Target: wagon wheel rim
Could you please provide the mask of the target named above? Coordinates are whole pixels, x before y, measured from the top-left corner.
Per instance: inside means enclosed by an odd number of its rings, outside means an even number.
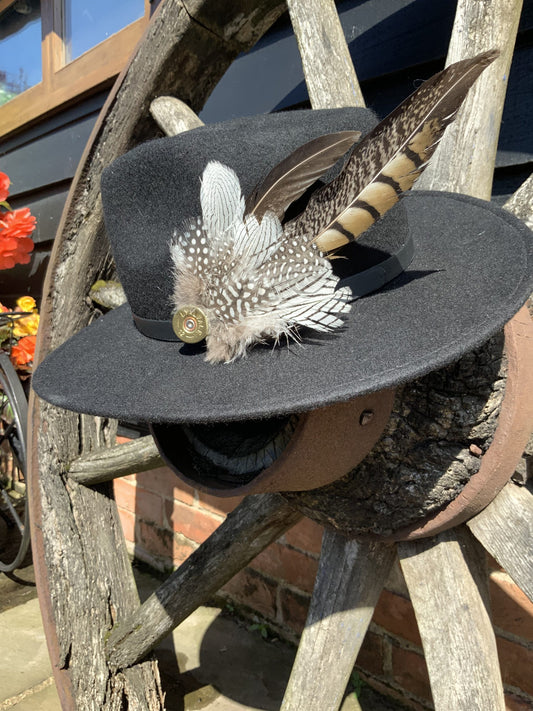
[[[38,558],[36,572],[47,637],[56,672],[56,679],[64,709],[76,708],[68,671],[61,671],[65,666],[65,656],[56,636],[56,624],[54,620],[54,612],[51,604],[48,574],[44,561],[47,554],[46,545],[42,535],[41,500],[43,483],[38,473],[38,433],[39,425],[42,421],[42,407],[48,407],[35,401],[32,405],[33,416],[32,449],[31,455],[33,466],[33,473],[31,487],[31,502],[34,543]],[[49,298],[42,311],[42,327],[38,352],[42,353],[47,351],[49,347],[58,345],[53,327],[57,330],[57,322],[51,312],[52,302],[58,298],[56,293],[53,297],[54,287],[54,266],[61,262],[61,251],[65,248],[76,212],[81,180],[91,163],[105,127],[104,122],[120,104],[122,87],[126,78],[131,78],[130,72],[135,70],[135,62],[152,40],[155,34],[155,22],[147,32],[132,60],[119,79],[106,105],[82,159],[59,229],[64,238],[56,241],[52,258],[52,266],[48,273],[45,291]],[[118,151],[122,152],[131,145],[130,139],[136,129],[130,125],[130,133],[124,131],[124,139]],[[75,331],[83,325],[84,310],[78,303],[77,307],[78,317],[73,327]],[[268,7],[261,6],[263,17],[273,18],[272,2]],[[158,19],[164,14],[173,3],[169,0],[160,7]],[[93,225],[93,238],[100,231],[101,217]],[[73,294],[79,300],[83,300],[83,288]],[[105,253],[99,255],[99,261],[102,265],[108,257]],[[291,707],[289,697],[283,707],[288,711]],[[384,572],[389,563],[389,557],[385,555],[386,561],[382,566]],[[277,510],[280,501],[273,501],[273,510]],[[213,3],[205,2],[203,8],[208,9]],[[95,198],[95,212],[98,213],[99,207]],[[72,334],[63,332],[61,338],[65,338]],[[92,282],[96,280],[93,275],[87,278]],[[61,310],[54,316],[60,319]]]

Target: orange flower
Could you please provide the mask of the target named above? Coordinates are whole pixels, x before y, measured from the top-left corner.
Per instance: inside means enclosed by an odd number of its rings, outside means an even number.
[[[17,319],[17,320],[13,329],[13,335],[18,338],[24,336],[31,335],[35,335],[37,332],[40,318],[39,314],[35,313],[23,318]]]
[[[10,212],[4,213],[0,219],[0,239],[11,237],[18,239],[28,237],[34,231],[36,224],[36,218],[30,212],[29,208],[21,208],[23,209],[14,210]]]
[[[12,348],[10,356],[13,364],[16,368],[26,368],[30,367],[33,361],[34,357],[36,342],[36,336],[30,336],[32,335],[21,338]]]
[[[31,258],[30,255],[34,247],[33,239],[27,237],[18,238],[14,237],[6,237],[1,229],[0,232],[0,270],[13,268],[17,264],[28,264]]]
[[[10,184],[10,180],[8,176],[4,173],[0,171],[0,202],[4,202],[7,198],[9,194],[9,190],[8,189]]]

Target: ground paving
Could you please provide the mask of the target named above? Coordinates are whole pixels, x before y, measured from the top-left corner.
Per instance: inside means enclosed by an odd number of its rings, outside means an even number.
[[[223,613],[219,608],[206,606],[198,609],[157,650],[166,696],[166,711],[278,711],[294,656],[294,649],[280,641],[268,641],[244,623]],[[0,711],[61,711],[51,671],[35,588],[30,585],[15,582],[0,573]],[[346,697],[341,711],[395,711],[400,708],[366,687],[360,698],[360,706],[353,693]],[[159,583],[156,578],[143,572],[137,575],[141,596],[149,594]],[[28,568],[19,575],[27,581],[32,581],[32,569]]]

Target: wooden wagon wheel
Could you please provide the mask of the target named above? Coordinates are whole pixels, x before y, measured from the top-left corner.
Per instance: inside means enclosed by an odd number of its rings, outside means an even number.
[[[63,709],[150,709],[164,708],[156,663],[148,656],[156,643],[264,548],[298,520],[302,514],[278,493],[250,496],[189,559],[140,608],[115,506],[108,483],[111,478],[153,466],[160,462],[150,442],[144,441],[100,451],[114,441],[114,423],[59,410],[34,398],[32,405],[31,499],[36,570],[46,632]],[[112,270],[103,230],[98,180],[102,168],[133,145],[156,133],[148,111],[151,100],[164,93],[176,94],[197,111],[235,54],[252,44],[286,8],[275,0],[237,0],[221,11],[217,0],[164,1],[108,100],[78,170],[61,223],[46,281],[39,345],[40,358],[88,323],[92,313],[85,298],[92,283]],[[468,526],[397,546],[420,625],[436,709],[505,709],[491,622],[484,604],[484,579],[479,564],[479,550],[469,529],[532,598],[533,564],[519,544],[527,542],[533,507],[530,491],[509,484],[484,511],[468,521]],[[307,625],[283,705],[284,711],[337,709],[376,602],[393,560],[396,546],[388,542],[352,540],[329,530],[325,535],[319,573]],[[320,2],[320,17],[316,17],[316,3],[292,0],[288,3],[299,40],[313,107],[362,103],[333,3]],[[491,8],[460,0],[449,61],[495,46],[504,47],[499,64],[478,87],[472,99],[481,110],[469,113],[448,139],[458,145],[487,113],[498,125],[505,87],[495,79],[508,71],[520,8],[517,0],[496,3]],[[446,180],[450,149],[443,148],[433,179],[441,189],[456,189],[488,197],[490,181],[486,167],[496,150],[496,132],[478,152],[479,164],[468,174],[454,167]],[[312,66],[331,66],[332,47],[339,49],[334,74],[321,86],[316,84],[324,75]],[[438,596],[429,586],[427,569],[440,569]],[[523,216],[532,181],[516,199]],[[326,63],[319,60],[325,29],[329,35]],[[176,122],[175,112],[160,119],[163,127]],[[184,117],[179,130],[191,127],[197,119]],[[516,447],[522,448],[528,432],[524,425]],[[454,644],[441,645],[442,633]],[[468,34],[468,47],[460,43]],[[465,25],[478,31],[463,32]]]

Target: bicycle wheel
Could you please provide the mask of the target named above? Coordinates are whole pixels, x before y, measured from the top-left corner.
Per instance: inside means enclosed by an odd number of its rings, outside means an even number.
[[[22,566],[28,553],[30,538],[30,531],[26,498],[26,462],[27,416],[28,409],[26,395],[16,372],[8,356],[4,353],[0,353],[0,572],[9,573]]]

